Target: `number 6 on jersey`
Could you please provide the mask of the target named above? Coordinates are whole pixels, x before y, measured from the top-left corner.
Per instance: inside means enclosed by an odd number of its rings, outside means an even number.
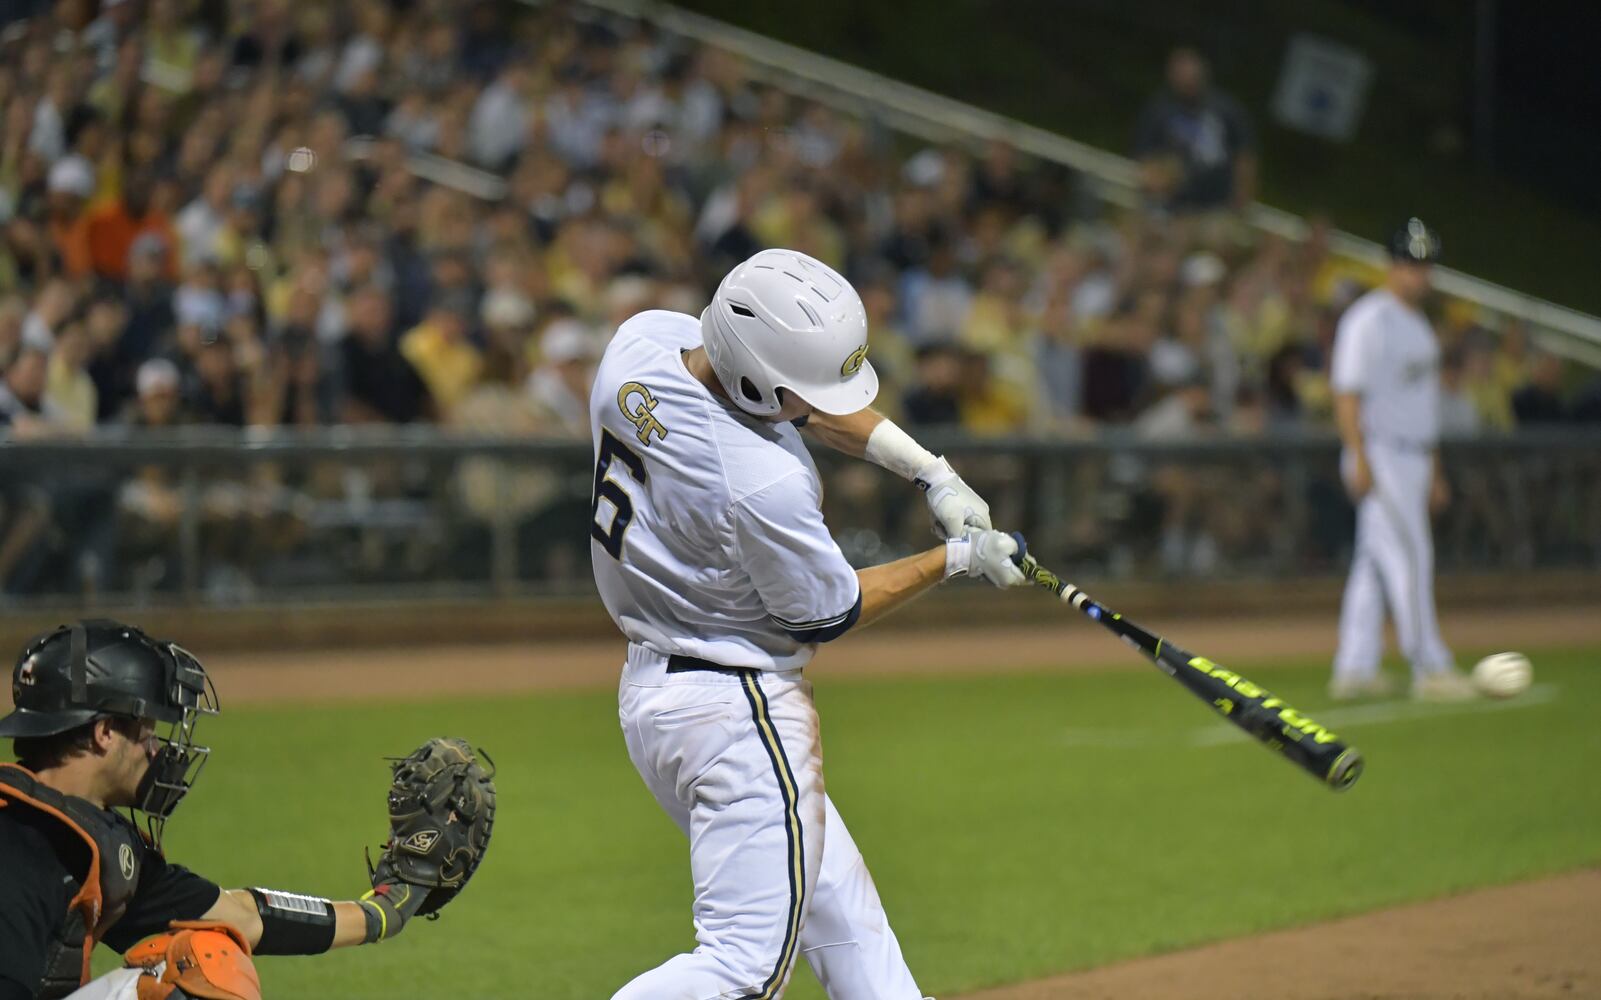
[[[620,560],[625,533],[634,515],[632,499],[620,483],[610,475],[613,458],[619,459],[626,468],[629,475],[640,484],[646,483],[647,475],[644,463],[636,453],[607,430],[602,428],[594,481],[591,534],[614,559]],[[601,502],[603,498],[612,504],[614,513],[607,527],[601,524]]]

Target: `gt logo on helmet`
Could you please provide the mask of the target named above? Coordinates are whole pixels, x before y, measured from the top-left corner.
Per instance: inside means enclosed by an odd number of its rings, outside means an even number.
[[[841,377],[848,379],[860,372],[866,360],[868,351],[868,345],[862,344],[845,359],[840,369]]]

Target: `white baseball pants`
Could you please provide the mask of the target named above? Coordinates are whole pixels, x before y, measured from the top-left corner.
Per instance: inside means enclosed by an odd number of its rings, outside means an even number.
[[[689,837],[697,947],[632,980],[612,1000],[776,1000],[785,993],[797,956],[805,957],[832,1000],[922,1000],[860,854],[824,789],[819,725],[810,685],[799,672],[707,671],[667,672],[667,658],[631,643],[619,691],[619,715],[631,760],[658,802]]]
[[[138,969],[117,969],[93,980],[68,996],[65,1000],[136,1000],[139,980],[144,973]]]
[[[1359,680],[1377,675],[1382,657],[1386,608],[1394,623],[1401,652],[1410,662],[1415,676],[1454,667],[1454,658],[1439,633],[1433,589],[1433,552],[1429,510],[1432,461],[1429,451],[1370,442],[1365,446],[1373,476],[1372,490],[1358,502],[1355,549],[1342,603],[1334,676],[1339,679]],[[1355,460],[1348,454],[1342,460],[1342,472],[1348,479]]]

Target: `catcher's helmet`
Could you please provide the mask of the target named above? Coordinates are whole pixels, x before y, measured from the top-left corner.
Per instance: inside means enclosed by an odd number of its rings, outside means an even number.
[[[52,736],[109,716],[146,720],[170,726],[166,735],[157,735],[161,745],[139,789],[136,808],[149,815],[152,837],[159,843],[160,825],[190,788],[210,750],[194,744],[194,727],[199,716],[218,712],[214,689],[201,663],[176,643],[155,640],[138,628],[101,618],[62,626],[29,642],[14,668],[12,690],[15,710],[0,721],[0,737],[33,738]]]
[[[1439,260],[1441,243],[1437,233],[1417,217],[1412,217],[1392,233],[1388,249],[1393,260],[1399,263],[1431,264]]]
[[[121,716],[170,723],[180,722],[185,710],[198,708],[207,691],[206,672],[192,655],[172,644],[155,641],[139,629],[108,620],[91,620],[58,628],[29,642],[14,668],[12,691],[15,711],[0,721],[0,737],[37,737],[54,735],[105,716]]]

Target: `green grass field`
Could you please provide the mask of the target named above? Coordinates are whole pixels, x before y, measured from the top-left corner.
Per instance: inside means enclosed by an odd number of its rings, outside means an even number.
[[[1237,741],[1190,695],[1148,670],[955,680],[826,682],[819,689],[830,789],[862,846],[921,985],[943,998],[973,988],[1600,862],[1601,801],[1592,782],[1600,760],[1601,650],[1536,654],[1537,687],[1520,701],[1435,709],[1402,702],[1334,710],[1328,721],[1367,753],[1369,771],[1351,792],[1337,796],[1253,744]],[[262,959],[268,995],[355,998],[451,996],[594,1000],[692,942],[685,845],[631,770],[617,729],[614,696],[597,693],[368,707],[239,708],[205,726],[216,757],[168,830],[168,855],[230,885],[255,884],[348,897],[366,888],[361,848],[383,834],[384,751],[403,752],[430,734],[466,734],[498,760],[501,804],[493,852],[468,889],[439,923],[418,923],[395,942],[312,959]],[[1325,708],[1322,669],[1262,669],[1233,663],[1310,712]],[[803,970],[789,997],[813,1000],[823,995]]]

